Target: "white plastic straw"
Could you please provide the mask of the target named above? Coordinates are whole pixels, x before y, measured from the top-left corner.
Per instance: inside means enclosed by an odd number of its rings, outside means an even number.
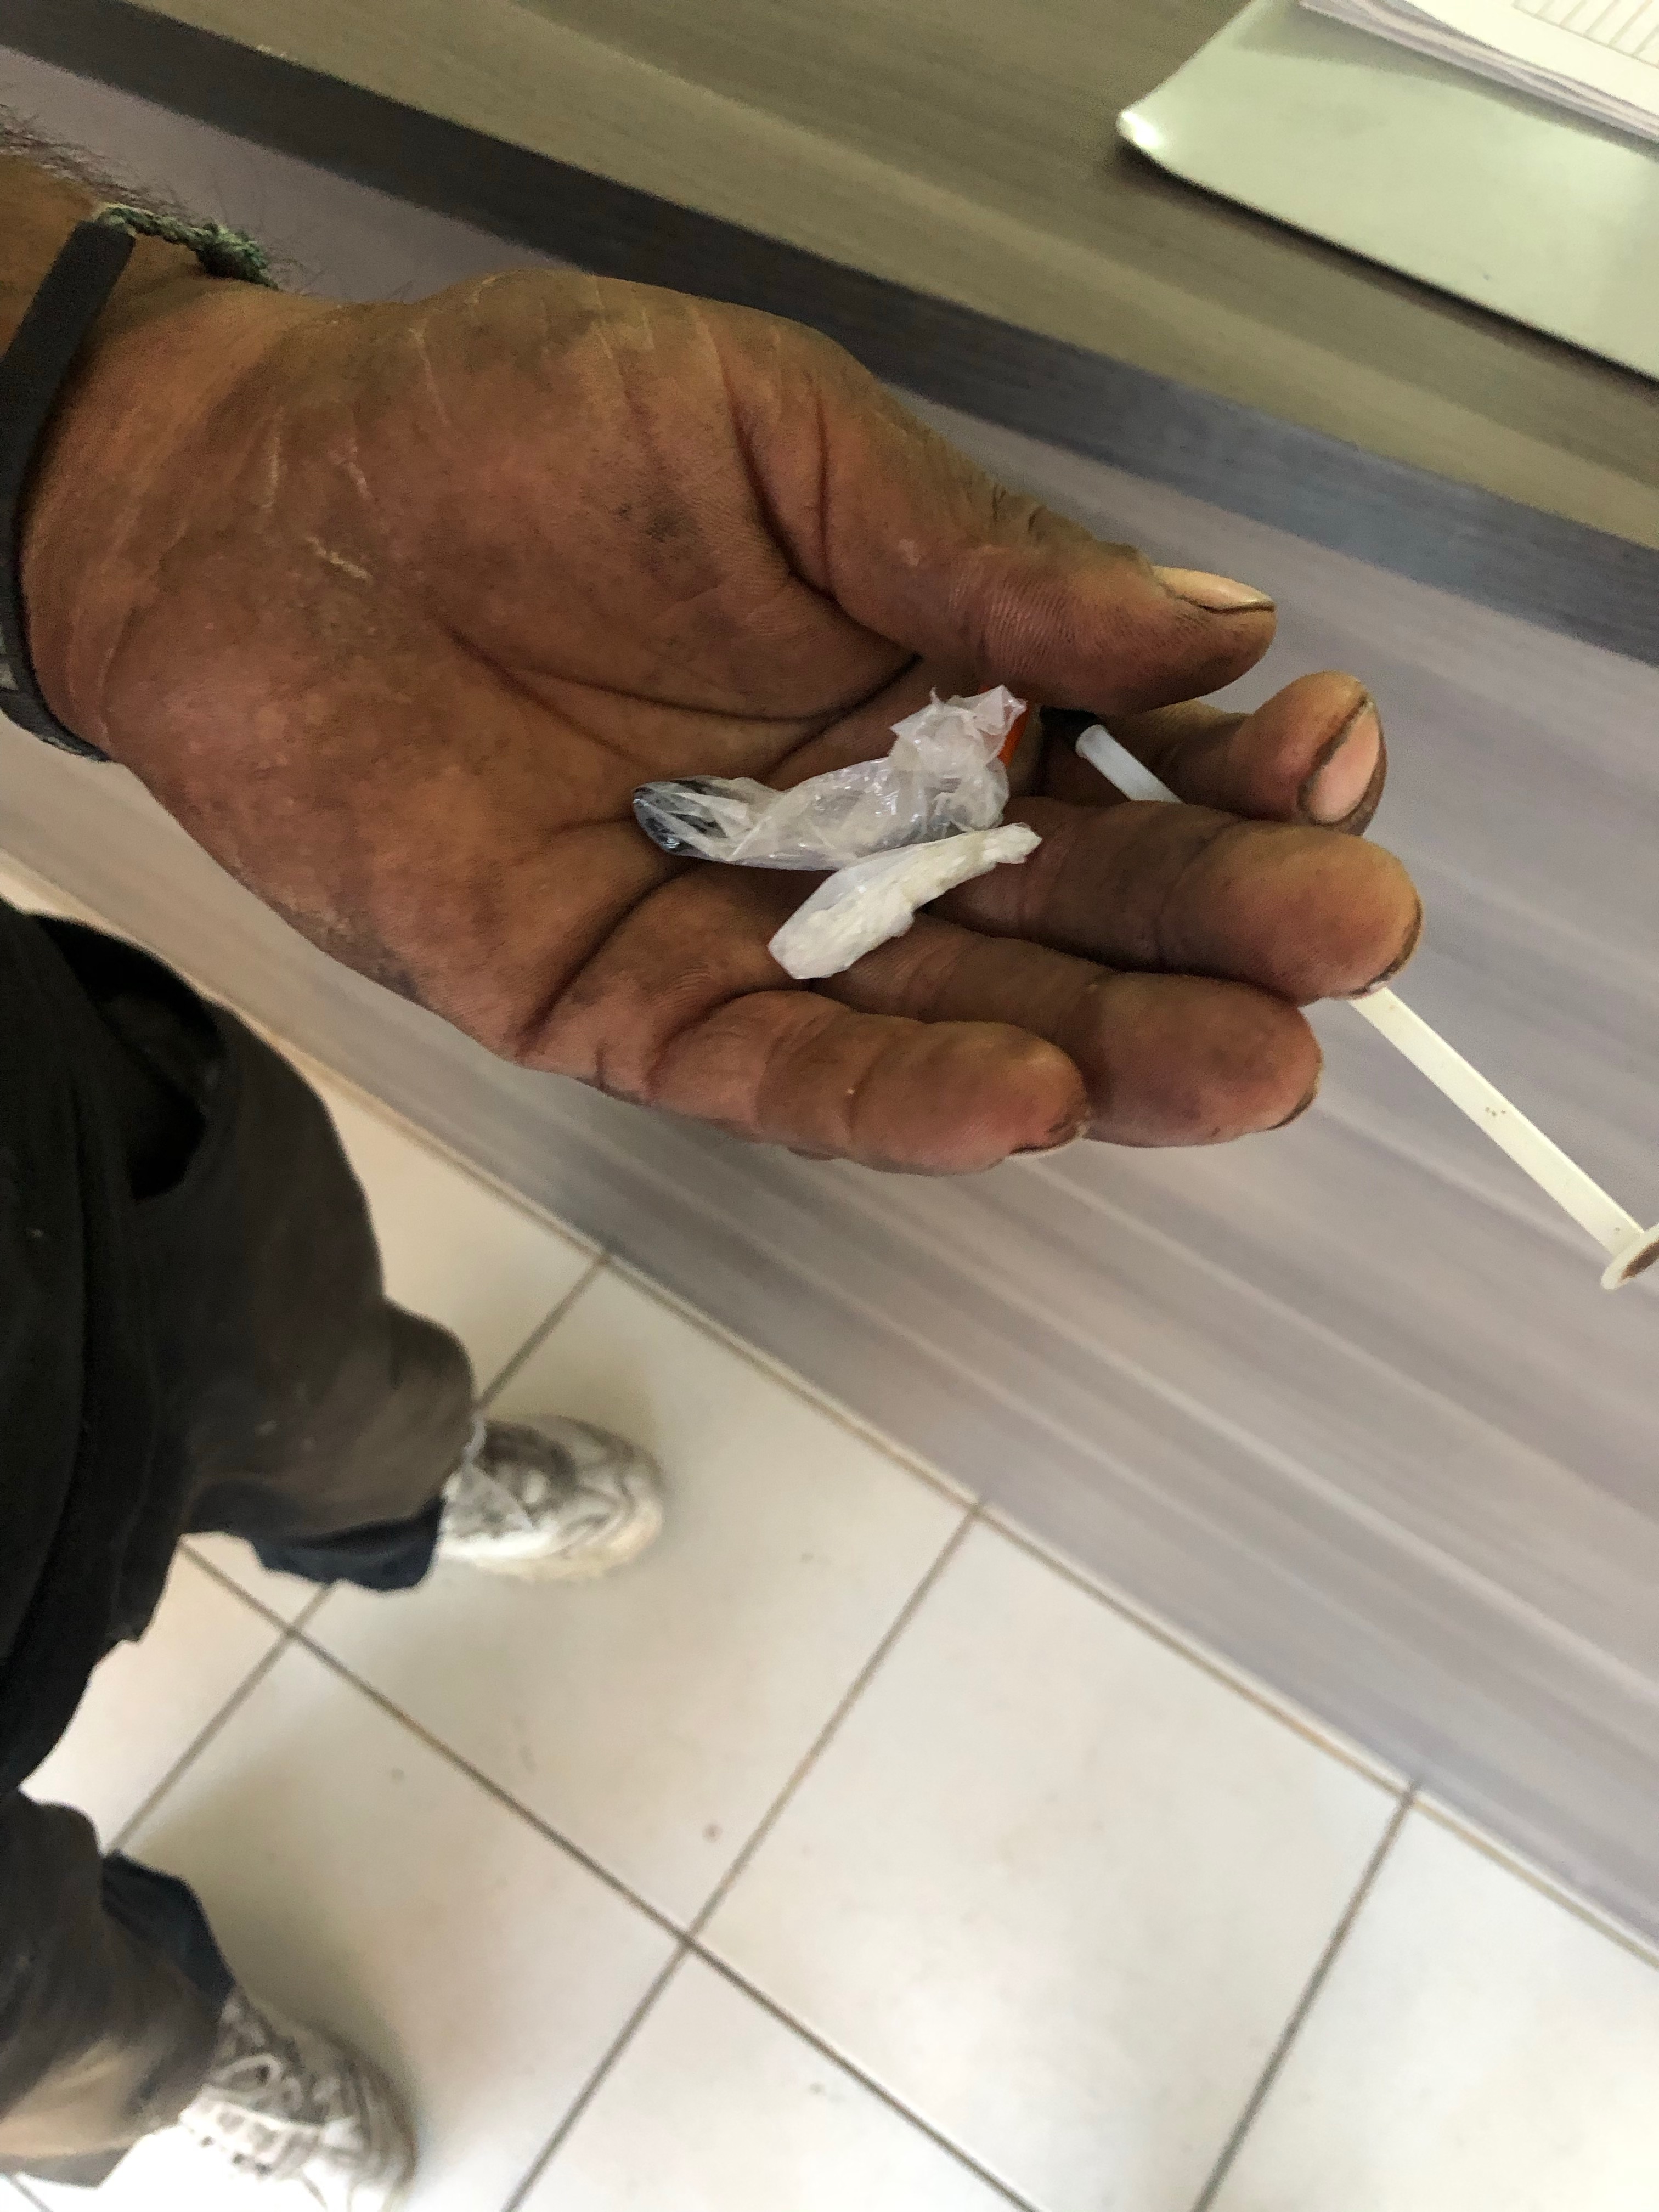
[[[1606,1288],[1617,1288],[1649,1264],[1659,1245],[1659,1232],[1645,1229],[1390,989],[1382,988],[1347,1002],[1512,1159],[1612,1257],[1602,1279]],[[1157,776],[1098,724],[1082,732],[1076,750],[1128,799],[1174,802],[1176,796]]]

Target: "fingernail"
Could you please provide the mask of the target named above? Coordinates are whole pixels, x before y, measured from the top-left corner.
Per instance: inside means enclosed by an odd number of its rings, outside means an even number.
[[[1387,986],[1410,961],[1419,946],[1425,925],[1424,908],[1419,898],[1413,921],[1407,934],[1401,950],[1388,967],[1358,991],[1350,994],[1356,998],[1368,996]]]
[[[1348,818],[1365,797],[1375,776],[1382,744],[1382,726],[1374,704],[1367,699],[1326,747],[1320,760],[1304,783],[1299,797],[1300,810],[1310,822],[1328,827]]]
[[[1286,1127],[1304,1115],[1314,1104],[1318,1096],[1322,1078],[1322,1069],[1321,1076],[1316,1076],[1311,1087],[1294,1108],[1268,1133]]]
[[[1059,1125],[1040,1140],[1017,1149],[1012,1157],[1030,1157],[1063,1149],[1080,1139],[1088,1125],[1088,1115],[1069,1118],[1064,1124]]]
[[[1272,611],[1275,604],[1271,596],[1239,581],[1210,573],[1161,566],[1153,572],[1171,593],[1210,611]]]

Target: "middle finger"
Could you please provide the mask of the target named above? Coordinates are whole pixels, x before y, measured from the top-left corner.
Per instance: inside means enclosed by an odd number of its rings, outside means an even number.
[[[998,868],[940,900],[936,911],[984,934],[1024,939],[1118,968],[1212,976],[1252,984],[1295,1003],[1362,994],[1385,980],[1409,958],[1421,928],[1421,902],[1401,863],[1381,848],[1323,830],[1248,820],[1200,807],[1139,803],[1099,810],[1040,798],[1015,804],[1006,817],[1036,829],[1043,842],[1020,866]]]

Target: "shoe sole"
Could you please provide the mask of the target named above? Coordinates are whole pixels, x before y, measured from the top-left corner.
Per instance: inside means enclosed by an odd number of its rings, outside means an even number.
[[[398,2157],[402,2170],[382,2199],[378,2212],[395,2212],[405,2203],[417,2178],[418,2150],[413,2124],[401,2096],[380,2068],[356,2053],[357,2064],[371,2077],[380,2094],[381,2117],[389,2123],[387,2131],[390,2140],[387,2148]]]

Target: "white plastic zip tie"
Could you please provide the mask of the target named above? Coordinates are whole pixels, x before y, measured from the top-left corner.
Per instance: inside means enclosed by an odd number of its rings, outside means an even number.
[[[1346,1002],[1468,1117],[1612,1256],[1601,1279],[1604,1288],[1615,1291],[1659,1259],[1659,1225],[1646,1230],[1391,990],[1384,988]],[[1096,724],[1077,739],[1077,751],[1128,799],[1174,802],[1176,795],[1103,727]]]

